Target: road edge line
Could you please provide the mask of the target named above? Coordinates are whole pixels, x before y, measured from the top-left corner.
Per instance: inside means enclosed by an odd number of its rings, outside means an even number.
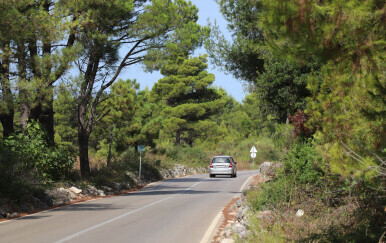
[[[213,233],[216,229],[217,224],[218,226],[219,221],[223,215],[223,209],[225,208],[222,208],[218,214],[216,216],[207,230],[204,235],[200,242],[201,243],[209,243],[211,242],[210,238],[213,234]],[[239,192],[242,193],[244,188],[249,182],[253,177],[253,175],[252,175],[248,177],[248,178],[243,184],[241,187]]]
[[[239,192],[242,193],[244,189],[244,188],[247,184],[248,182],[249,184],[250,179],[251,181],[254,175],[251,175],[243,184],[241,187]]]
[[[200,242],[201,243],[207,243],[211,242],[210,239],[213,234],[213,233],[216,229],[216,227],[218,224],[223,215],[223,207],[218,214],[216,216],[207,230],[204,235]]]

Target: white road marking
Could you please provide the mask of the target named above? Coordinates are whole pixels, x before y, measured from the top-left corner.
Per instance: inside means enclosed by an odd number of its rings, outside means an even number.
[[[216,216],[207,230],[204,235],[200,242],[201,243],[207,243],[211,242],[211,241],[210,237],[212,236],[216,226],[217,226],[218,222],[222,216],[223,215],[222,210],[223,212],[223,207],[218,214]],[[246,186],[253,177],[254,176],[250,176],[243,184],[241,187],[239,192],[242,192]],[[237,197],[236,195],[235,197]]]
[[[180,194],[181,194],[185,191],[189,190],[201,183],[203,181],[200,181],[185,189],[184,191],[174,195],[157,201],[146,205],[116,217],[93,226],[85,229],[74,234],[68,236],[55,242],[56,243],[62,243],[70,240],[76,237],[88,232],[105,225],[113,222],[129,215],[137,212],[141,210],[149,207],[162,202],[173,198]]]
[[[245,186],[246,188],[246,185],[250,182],[248,181],[252,180],[253,176],[250,176],[243,184],[241,187],[239,192],[243,192],[244,188]]]
[[[216,216],[207,230],[204,235],[200,242],[201,243],[206,243],[211,242],[211,238],[212,234],[216,228],[217,225],[219,221],[223,214],[222,212],[223,210],[222,208],[219,213]]]

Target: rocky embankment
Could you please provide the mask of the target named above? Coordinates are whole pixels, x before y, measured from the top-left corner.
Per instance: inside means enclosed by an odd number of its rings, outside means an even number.
[[[233,202],[226,207],[223,211],[224,221],[220,227],[219,231],[214,238],[214,242],[225,243],[234,243],[236,238],[243,240],[247,238],[250,233],[248,226],[251,216],[249,207],[246,202],[246,198],[244,194],[239,198],[238,198]],[[267,182],[274,177],[275,173],[275,168],[283,166],[279,163],[264,162],[259,167],[260,171],[259,175],[254,176],[253,181],[248,189],[253,189],[253,187],[258,187],[259,184]],[[258,213],[255,217],[262,218],[269,216],[270,212],[266,211],[263,211]]]
[[[16,212],[9,207],[0,204],[0,220],[18,217],[29,213],[69,204],[88,200],[93,198],[104,197],[123,193],[127,193],[151,182],[152,180],[144,181],[140,184],[137,179],[138,175],[129,171],[128,175],[136,185],[131,185],[126,182],[114,182],[109,185],[98,188],[92,185],[86,185],[70,184],[69,182],[65,182],[59,187],[45,190],[43,194],[33,196],[29,196],[27,201],[21,203]],[[176,178],[199,173],[205,173],[209,170],[203,167],[199,168],[188,168],[182,165],[177,164],[171,169],[166,169],[160,170],[160,173],[164,179]]]
[[[165,169],[160,171],[161,175],[164,179],[176,178],[181,177],[188,175],[192,175],[197,174],[206,173],[208,172],[208,168],[204,167],[194,168],[189,168],[184,166],[184,165],[183,165],[178,164],[174,165],[173,169]]]

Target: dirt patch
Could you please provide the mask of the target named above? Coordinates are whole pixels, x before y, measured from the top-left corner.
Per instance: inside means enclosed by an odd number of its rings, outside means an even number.
[[[236,201],[240,199],[240,197],[235,197],[226,205],[222,211],[223,216],[223,220],[216,234],[213,238],[212,242],[215,243],[220,236],[221,233],[229,222],[236,222],[237,208],[235,205]]]
[[[242,197],[235,197],[226,205],[222,211],[223,216],[221,225],[219,227],[215,235],[212,240],[213,243],[216,243],[220,238],[221,240],[221,235],[224,230],[227,226],[229,224],[234,225],[237,221],[237,214],[239,213],[241,205],[236,205],[236,202],[240,199],[244,202],[245,199]],[[257,187],[259,184],[264,183],[269,180],[271,179],[269,178],[265,178],[260,175],[254,175],[251,184],[250,183],[249,188],[253,187]]]

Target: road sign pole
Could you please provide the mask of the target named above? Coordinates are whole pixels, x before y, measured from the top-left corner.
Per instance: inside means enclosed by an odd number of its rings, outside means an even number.
[[[142,151],[145,151],[145,145],[138,145],[137,148],[140,153],[140,157],[139,170],[139,183],[141,183],[141,163]]]
[[[140,151],[140,157],[139,170],[139,181],[141,184],[141,157],[142,151]]]
[[[251,157],[253,160],[253,170],[254,168],[254,159],[256,156],[257,151],[255,147],[256,146],[252,146],[251,151],[250,149]]]

